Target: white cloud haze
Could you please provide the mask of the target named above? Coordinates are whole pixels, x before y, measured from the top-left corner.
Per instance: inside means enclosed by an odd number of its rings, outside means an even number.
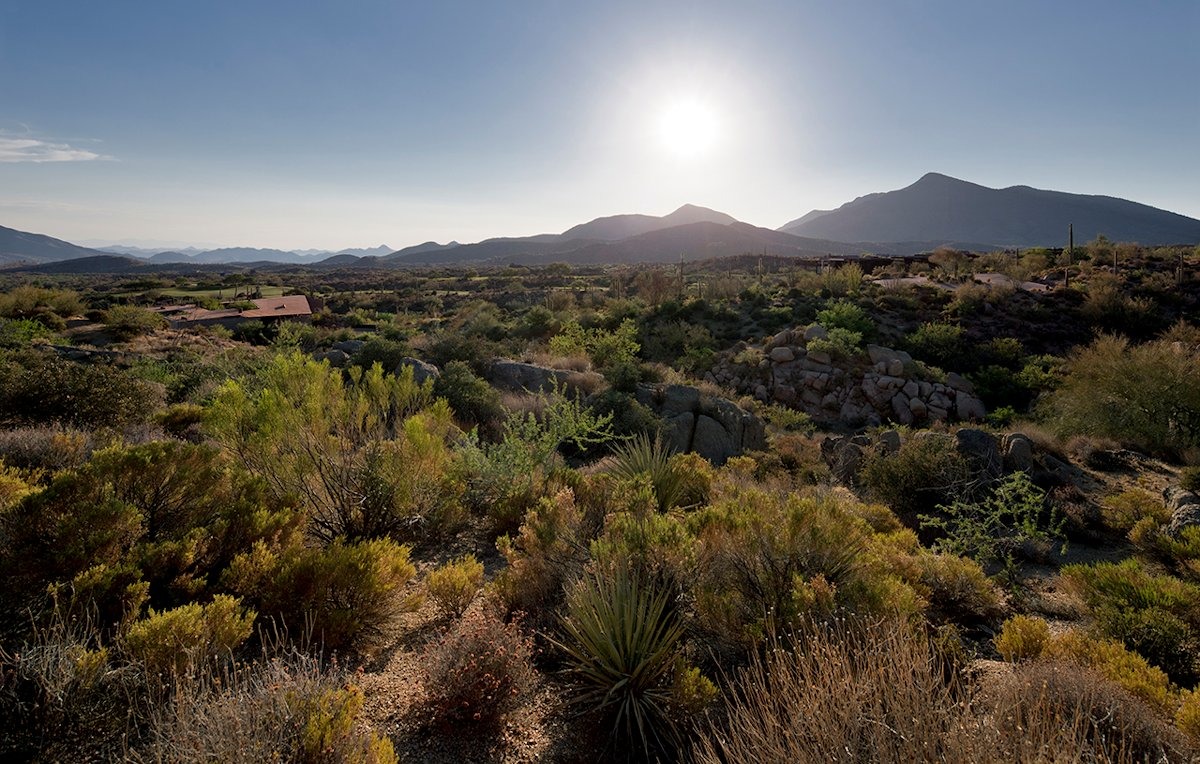
[[[106,159],[103,155],[63,143],[52,142],[28,137],[0,136],[0,163],[36,163],[88,161]]]

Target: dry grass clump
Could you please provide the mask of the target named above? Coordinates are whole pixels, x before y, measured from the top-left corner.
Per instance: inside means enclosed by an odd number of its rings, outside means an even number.
[[[1185,738],[1153,709],[1091,671],[1071,664],[1028,663],[983,687],[976,687],[927,640],[901,623],[887,621],[838,620],[804,627],[787,641],[777,640],[738,674],[727,690],[728,712],[725,721],[702,734],[692,753],[703,764],[737,761],[782,762],[1133,762],[1184,761],[1192,752]]]
[[[79,467],[88,457],[92,449],[92,436],[86,431],[55,425],[51,426],[34,426],[0,430],[0,461],[10,466],[22,469],[40,469],[54,471]]]
[[[336,666],[325,670],[313,659],[295,654],[267,662],[229,669],[217,675],[205,674],[178,682],[169,700],[153,714],[146,745],[128,755],[132,761],[183,764],[215,762],[254,762],[279,761],[299,763],[394,764],[397,760],[390,741],[362,727],[363,694]]]

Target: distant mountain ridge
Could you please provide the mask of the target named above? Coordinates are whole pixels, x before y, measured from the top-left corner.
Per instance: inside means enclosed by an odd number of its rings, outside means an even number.
[[[987,242],[998,247],[1062,246],[1065,242],[1068,224],[1073,224],[1077,242],[1085,242],[1103,234],[1115,241],[1131,241],[1149,245],[1200,243],[1200,220],[1115,197],[1075,194],[1016,186],[994,189],[936,173],[929,173],[910,186],[894,191],[864,195],[833,210],[815,210],[779,228],[784,232],[839,241],[920,242],[954,241]]]
[[[91,259],[115,253],[121,257],[84,262],[84,268],[118,265],[123,269],[205,269],[227,265],[249,268],[294,266],[380,268],[444,264],[589,263],[675,262],[745,254],[801,257],[916,254],[944,245],[981,252],[1009,247],[1062,246],[1068,223],[1074,223],[1077,242],[1083,243],[1102,233],[1115,241],[1135,241],[1147,245],[1200,243],[1200,220],[1118,198],[1040,190],[1024,186],[995,189],[930,172],[907,188],[863,196],[832,210],[814,210],[776,230],[754,226],[712,209],[686,204],[666,215],[622,214],[597,218],[556,233],[493,238],[467,244],[426,242],[396,250],[386,246],[338,250],[289,250],[230,247],[202,251],[194,248],[155,252],[132,245],[113,245],[98,251],[49,237],[0,227],[0,265]]]
[[[0,263],[32,262],[37,263],[92,257],[105,254],[100,251],[80,246],[45,235],[25,232],[0,226]]]

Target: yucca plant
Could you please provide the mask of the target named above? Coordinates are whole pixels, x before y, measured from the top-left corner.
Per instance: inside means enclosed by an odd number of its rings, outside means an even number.
[[[562,621],[562,639],[550,639],[566,656],[569,675],[577,682],[578,693],[574,700],[611,720],[613,739],[638,748],[650,759],[657,753],[669,755],[679,737],[668,711],[672,670],[684,633],[683,625],[672,608],[668,592],[643,585],[638,576],[622,566],[612,571],[592,573],[580,581],[567,596],[567,612]]]
[[[653,438],[643,433],[614,447],[613,452],[616,459],[612,472],[621,479],[634,479],[643,475],[648,477],[653,488],[660,512],[681,504],[685,489],[684,476],[671,461],[672,451],[659,434]]]

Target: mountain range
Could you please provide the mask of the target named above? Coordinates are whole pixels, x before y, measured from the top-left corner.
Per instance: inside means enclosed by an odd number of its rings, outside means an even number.
[[[995,189],[930,172],[907,188],[863,196],[832,210],[814,210],[774,230],[745,223],[719,211],[687,204],[665,216],[629,214],[600,217],[558,233],[488,239],[468,244],[427,242],[396,250],[385,245],[361,249],[293,251],[242,247],[156,251],[134,246],[82,247],[43,235],[0,227],[0,265],[33,264],[90,259],[70,269],[80,273],[96,267],[127,270],[231,264],[244,266],[291,265],[323,267],[392,267],[465,263],[492,264],[674,262],[752,253],[801,257],[915,254],[946,245],[980,252],[1013,247],[1063,246],[1068,223],[1073,224],[1077,242],[1083,243],[1102,233],[1115,241],[1133,241],[1148,245],[1200,243],[1200,220],[1123,199],[1041,190],[1023,186]]]
[[[936,173],[929,173],[904,189],[860,197],[833,210],[815,210],[781,227],[781,231],[799,235],[843,241],[873,241],[890,242],[935,240],[985,242],[998,247],[1062,246],[1066,240],[1068,224],[1073,224],[1076,241],[1086,242],[1102,234],[1115,241],[1129,241],[1149,245],[1200,243],[1200,220],[1114,197],[1065,193],[1022,186],[994,189]]]

